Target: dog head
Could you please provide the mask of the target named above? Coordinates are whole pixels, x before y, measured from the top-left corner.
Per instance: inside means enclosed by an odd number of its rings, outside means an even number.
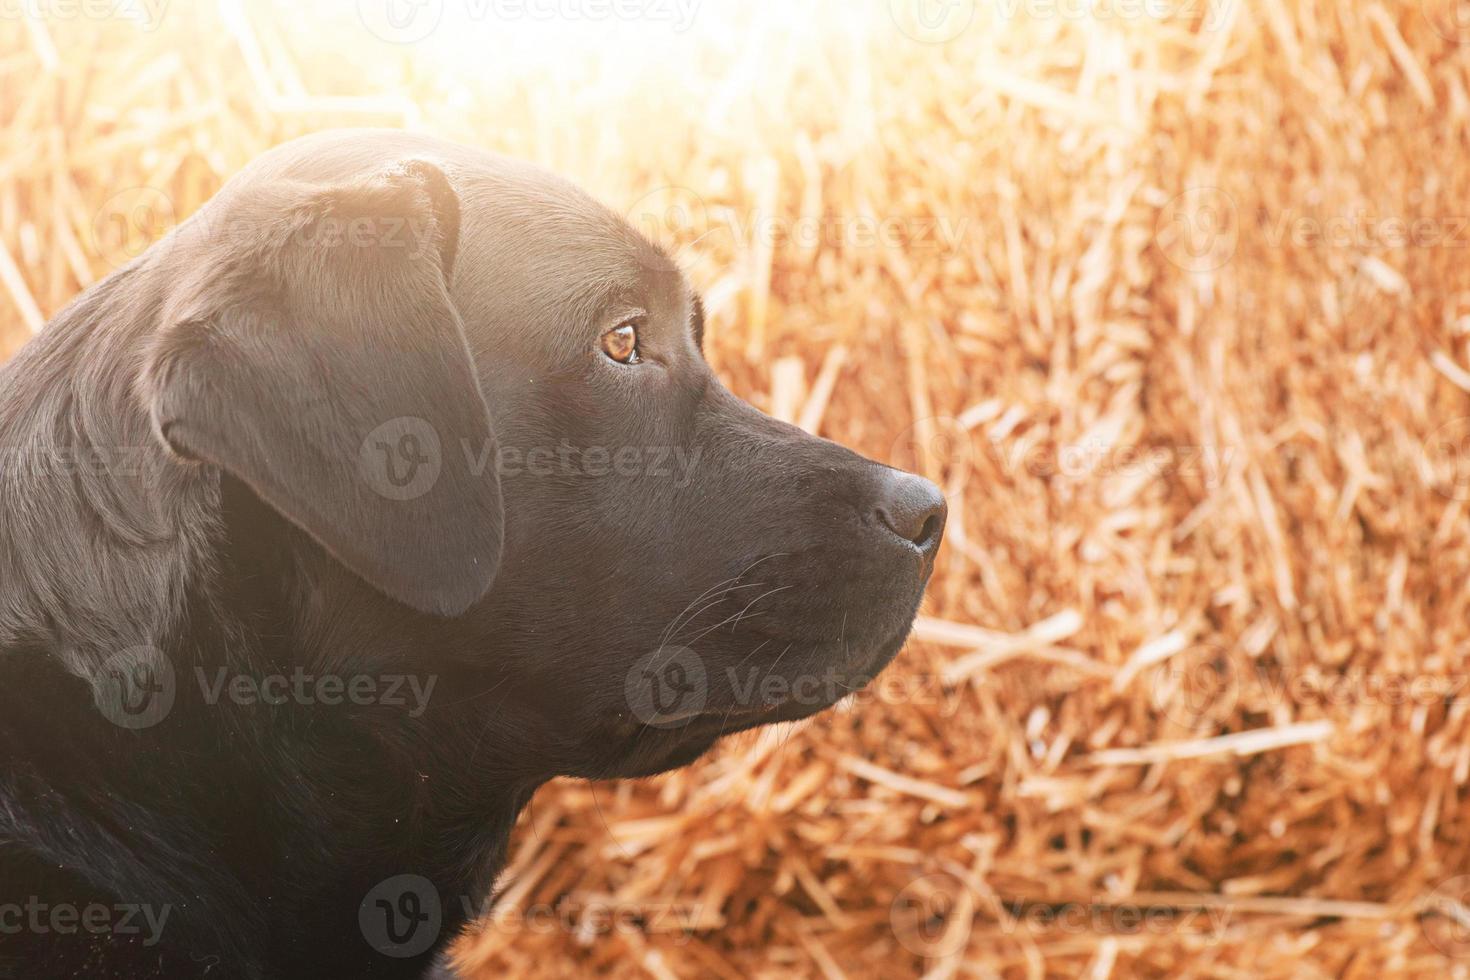
[[[280,530],[291,542],[280,569],[307,633],[389,656],[455,675],[456,701],[476,698],[507,757],[529,770],[600,777],[652,773],[691,761],[727,732],[809,716],[863,686],[897,654],[914,618],[943,534],[946,504],[935,486],[765,416],[724,389],[702,356],[702,301],[672,260],[613,213],[563,181],[524,164],[399,134],[346,134],[288,145],[240,176],[169,243],[173,283],[148,354],[142,393],[157,437],[178,455],[220,473],[253,501],[226,514],[241,549]]]

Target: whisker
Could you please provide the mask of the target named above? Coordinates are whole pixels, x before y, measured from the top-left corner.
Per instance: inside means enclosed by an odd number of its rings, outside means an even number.
[[[681,613],[671,628],[666,630],[661,640],[661,645],[666,644],[673,638],[672,634],[679,628],[686,627],[705,611],[723,602],[733,592],[744,589],[763,587],[765,583],[748,583],[744,585],[732,586],[726,589],[697,610],[687,616]],[[685,612],[689,612],[689,607],[686,606]]]
[[[779,587],[757,597],[748,604],[736,617],[735,623],[732,626],[731,632],[733,633],[738,626],[741,618],[752,607],[758,602],[763,599],[780,592],[793,587],[788,585]]]

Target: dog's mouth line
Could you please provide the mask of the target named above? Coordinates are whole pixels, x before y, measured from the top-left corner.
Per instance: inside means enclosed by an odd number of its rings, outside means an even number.
[[[854,657],[857,648],[844,641],[840,647],[843,656],[819,669],[800,670],[790,675],[772,669],[776,664],[752,668],[752,675],[729,676],[728,698],[699,696],[699,703],[682,707],[644,704],[632,732],[638,737],[658,735],[688,739],[714,739],[765,725],[801,721],[827,711],[858,694],[875,682],[901,650],[908,632],[907,628],[882,642],[862,648],[868,652]]]
[[[691,714],[677,719],[664,719],[641,726],[643,731],[658,732],[688,738],[719,738],[762,726],[803,720],[830,708],[831,704],[794,704],[785,702],[762,708],[745,708],[737,710],[716,710]]]
[[[872,679],[867,677],[863,683],[850,686],[843,684],[818,696],[805,697],[794,695],[757,704],[741,704],[711,707],[706,709],[662,716],[639,727],[643,729],[694,736],[705,735],[718,737],[725,734],[733,734],[753,727],[804,720],[832,708],[861,691]]]

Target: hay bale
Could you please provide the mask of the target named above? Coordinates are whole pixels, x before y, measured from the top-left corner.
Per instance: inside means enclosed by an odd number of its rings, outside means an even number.
[[[355,21],[324,26],[289,7],[227,3],[172,8],[149,31],[112,19],[0,19],[0,356],[73,295],[186,215],[260,149],[328,124],[411,125],[543,161],[573,176],[676,245],[711,300],[710,356],[734,390],[827,436],[939,478],[952,496],[952,530],[916,638],[877,694],[798,729],[738,739],[698,766],[648,782],[548,786],[522,821],[499,910],[458,946],[470,976],[562,976],[573,970],[636,976],[1092,975],[1411,976],[1464,970],[1470,756],[1467,501],[1470,497],[1470,163],[1466,159],[1470,40],[1450,0],[1417,5],[1180,3],[1157,18],[1047,4],[977,5],[952,39],[890,5],[701,11],[714,21],[631,65],[612,45],[545,67],[431,58],[422,46],[375,41]]]

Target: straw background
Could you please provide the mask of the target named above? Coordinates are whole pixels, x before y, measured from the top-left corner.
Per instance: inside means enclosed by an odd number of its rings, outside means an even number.
[[[649,26],[651,54],[609,43],[517,53],[485,22],[454,49],[378,41],[354,14],[175,0],[156,24],[93,16],[0,17],[0,358],[77,293],[187,214],[264,147],[329,125],[406,125],[541,161],[573,178],[675,247],[710,300],[710,359],[737,394],[864,453],[926,472],[949,489],[952,525],[917,635],[876,694],[794,729],[736,739],[693,768],[644,782],[550,785],[522,820],[496,915],[457,947],[467,975],[770,976],[1465,976],[1470,958],[1470,512],[1470,20],[1450,2],[1190,0],[1107,4],[1087,15],[1062,0],[951,4],[964,30],[925,32],[912,3],[702,5],[687,35]]]

